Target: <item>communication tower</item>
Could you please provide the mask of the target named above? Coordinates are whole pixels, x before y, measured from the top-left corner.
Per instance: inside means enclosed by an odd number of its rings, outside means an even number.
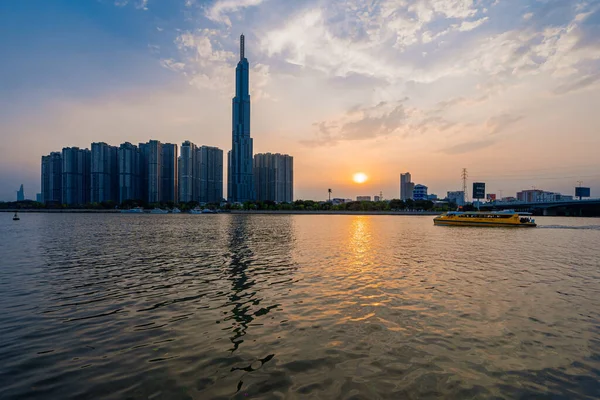
[[[463,193],[463,202],[465,205],[468,200],[467,183],[468,173],[466,168],[463,168],[462,171],[462,175],[461,175],[463,183],[463,189],[462,187]]]

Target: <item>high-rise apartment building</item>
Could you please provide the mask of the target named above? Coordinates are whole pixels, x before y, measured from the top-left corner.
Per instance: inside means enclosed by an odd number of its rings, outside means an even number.
[[[257,194],[257,200],[264,201],[268,200],[278,202],[293,202],[293,157],[283,154],[278,154],[265,153],[254,155],[254,166],[253,164],[255,186]]]
[[[161,178],[160,202],[178,202],[178,174],[177,170],[178,162],[178,146],[175,144],[166,143],[162,145],[161,167],[162,169]]]
[[[407,172],[408,173],[402,173],[400,177],[400,198],[401,200],[405,200],[412,199],[413,197],[414,184],[411,180],[411,174]]]
[[[119,189],[118,174],[118,148],[102,142],[96,142],[91,144],[91,192],[90,201],[97,203],[109,201],[118,202],[119,198],[118,187]]]
[[[141,175],[142,198],[149,203],[170,202],[168,201],[178,202],[178,187],[177,183],[178,179],[177,169],[178,157],[178,148],[176,144],[162,143],[156,140],[151,140],[148,142],[139,144],[141,160],[141,165],[140,169]]]
[[[23,201],[25,200],[24,191],[24,187],[22,183],[20,186],[20,188],[17,192],[17,201]]]
[[[53,152],[46,156],[42,156],[41,168],[42,198],[44,203],[55,203],[62,204],[62,154],[59,152]]]
[[[202,146],[197,148],[196,157],[196,170],[198,186],[197,187],[197,201],[204,203],[220,203],[223,198],[223,150],[215,147],[207,146]]]
[[[196,162],[196,152],[197,150],[196,145],[188,141],[184,141],[180,148],[180,155],[178,159],[178,170],[179,202],[186,202],[195,201],[197,198],[197,188],[199,184],[196,169],[197,169]]]
[[[162,184],[162,145],[159,141],[151,140],[146,143],[140,143],[139,148],[140,146],[143,161],[141,170],[143,174],[142,179],[142,185],[144,190],[143,195],[144,200],[149,203],[156,203],[160,202],[160,191]]]
[[[255,195],[253,173],[253,142],[250,136],[250,106],[249,83],[249,64],[244,54],[245,50],[244,35],[240,36],[240,60],[237,65],[236,70],[236,94],[232,101],[232,149],[228,153],[228,198],[229,202],[243,202],[255,199]]]
[[[69,205],[82,205],[90,202],[91,188],[91,152],[87,149],[80,149],[77,147],[67,147],[62,149],[62,203]]]
[[[121,203],[127,200],[138,200],[142,199],[141,186],[141,175],[142,159],[140,149],[127,141],[119,146],[118,153],[118,162],[119,194],[119,202]]]

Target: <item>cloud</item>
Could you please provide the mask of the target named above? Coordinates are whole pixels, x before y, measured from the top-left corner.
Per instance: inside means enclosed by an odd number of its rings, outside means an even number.
[[[509,126],[522,119],[523,119],[523,116],[518,115],[504,114],[500,114],[502,115],[495,116],[488,119],[486,123],[486,126],[489,130],[491,134],[496,134],[507,128]]]
[[[262,4],[266,0],[217,0],[211,7],[206,10],[205,15],[210,20],[224,24],[231,27],[231,20],[227,14],[234,13],[245,8],[255,6]]]
[[[464,154],[492,146],[496,142],[491,139],[485,139],[483,140],[461,143],[441,150],[441,152],[450,155]]]
[[[553,93],[557,95],[561,95],[587,88],[591,86],[600,80],[600,73],[595,73],[578,79],[572,82],[564,83],[566,84],[561,85],[554,89]]]
[[[148,0],[139,0],[136,6],[137,9],[148,10],[147,4],[148,6]]]

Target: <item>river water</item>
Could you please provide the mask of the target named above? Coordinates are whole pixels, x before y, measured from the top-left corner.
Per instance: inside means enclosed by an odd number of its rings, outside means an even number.
[[[538,229],[434,227],[430,216],[208,215],[23,214],[17,223],[5,212],[0,223],[0,399],[313,399],[521,398],[600,398],[600,219],[537,218]]]

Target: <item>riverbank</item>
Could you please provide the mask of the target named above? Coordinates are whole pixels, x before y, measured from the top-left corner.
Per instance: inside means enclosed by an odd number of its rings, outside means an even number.
[[[277,215],[282,214],[305,215],[439,215],[443,212],[431,211],[328,211],[322,210],[314,211],[292,210],[232,210],[231,214],[268,214]]]
[[[443,212],[423,211],[328,211],[320,210],[316,211],[296,210],[226,210],[219,213],[244,214],[286,215],[430,215],[439,215]],[[120,213],[122,210],[105,210],[83,209],[2,209],[0,212],[13,213],[17,211],[21,213],[84,213],[101,214],[105,213],[109,214]],[[149,210],[143,214],[150,214]],[[185,211],[181,214],[187,214]]]

